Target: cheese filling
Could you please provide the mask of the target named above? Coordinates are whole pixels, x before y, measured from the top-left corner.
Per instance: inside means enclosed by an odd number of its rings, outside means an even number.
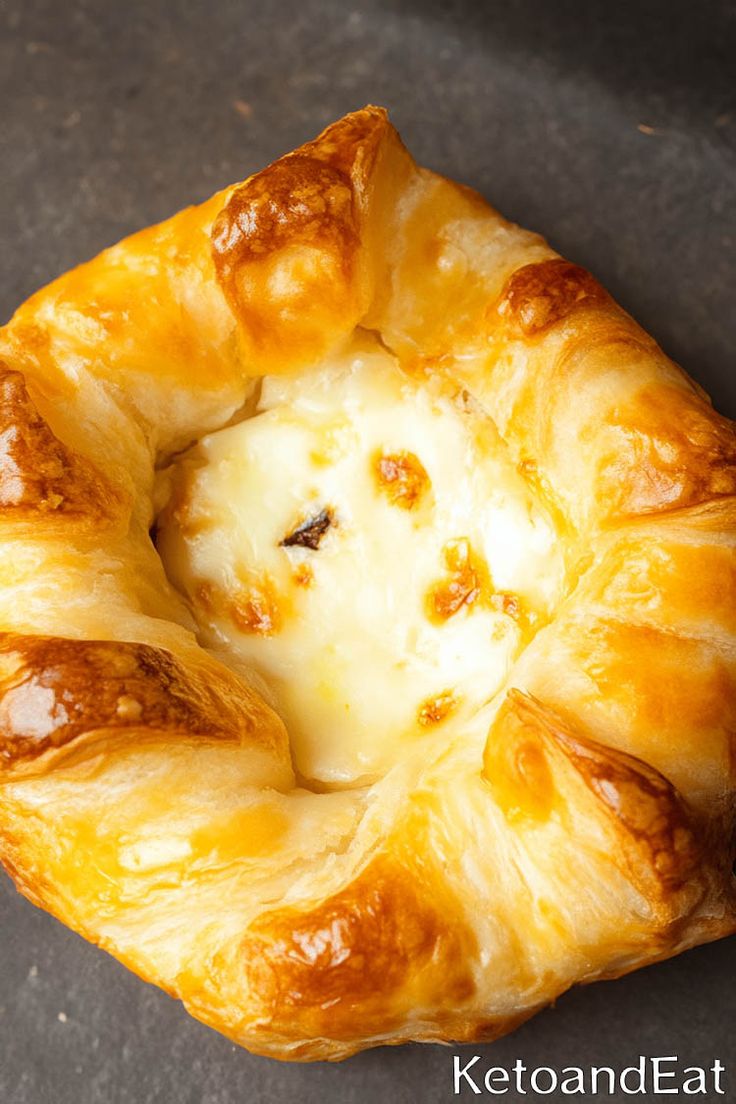
[[[517,655],[554,608],[562,586],[562,562],[551,524],[535,501],[489,419],[468,396],[438,379],[410,378],[378,342],[367,335],[333,362],[296,377],[266,377],[253,415],[204,438],[169,469],[170,500],[158,520],[158,547],[171,581],[188,597],[205,643],[260,674],[289,730],[295,766],[304,779],[330,786],[362,785],[379,777],[421,741],[449,737],[497,693]]]

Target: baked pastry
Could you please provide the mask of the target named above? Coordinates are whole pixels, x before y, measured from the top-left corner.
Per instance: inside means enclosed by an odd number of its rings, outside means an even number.
[[[380,108],[367,107],[251,178],[110,249],[35,294],[0,333],[0,630],[0,857],[23,894],[184,1002],[191,1013],[257,1053],[285,1059],[341,1058],[366,1046],[410,1040],[482,1040],[507,1032],[574,983],[616,975],[734,931],[734,732],[736,728],[736,431],[585,270],[558,257],[543,240],[506,222],[475,193],[416,166]]]

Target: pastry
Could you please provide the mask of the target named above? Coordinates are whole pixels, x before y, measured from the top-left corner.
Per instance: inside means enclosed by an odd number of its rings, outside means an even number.
[[[506,222],[474,192],[416,166],[381,109],[368,106],[244,182],[116,245],[33,295],[0,332],[0,858],[22,894],[183,1002],[192,1014],[253,1051],[281,1059],[339,1059],[368,1046],[412,1040],[489,1040],[511,1029],[575,983],[614,976],[734,931],[734,731],[736,727],[736,431],[585,270],[561,258],[539,237]]]

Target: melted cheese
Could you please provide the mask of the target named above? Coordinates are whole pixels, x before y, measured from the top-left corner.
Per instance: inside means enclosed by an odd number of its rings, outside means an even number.
[[[173,497],[159,520],[159,549],[172,581],[189,597],[206,643],[262,675],[290,732],[295,765],[303,777],[329,785],[357,785],[380,776],[420,741],[446,739],[496,693],[535,626],[544,621],[561,592],[562,564],[551,525],[535,502],[488,418],[467,398],[437,380],[418,380],[405,375],[390,354],[367,337],[331,364],[297,378],[265,378],[256,412],[244,421],[208,435],[169,472]]]

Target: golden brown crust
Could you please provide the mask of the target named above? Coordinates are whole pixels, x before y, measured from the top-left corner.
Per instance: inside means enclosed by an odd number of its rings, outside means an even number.
[[[602,884],[606,887],[622,876],[641,896],[634,910],[633,945],[645,931],[652,962],[688,946],[732,932],[736,926],[736,897],[733,884],[733,837],[716,817],[716,825],[692,808],[665,777],[640,759],[594,741],[576,718],[575,725],[533,698],[512,690],[492,726],[484,756],[484,775],[509,824],[519,834],[534,840],[548,830],[589,835],[588,847],[598,853],[596,877],[609,867]],[[641,960],[632,951],[631,919],[624,908],[619,916],[620,930],[607,936],[609,960],[602,976],[617,976],[635,967]],[[584,896],[591,891],[587,864],[567,874],[571,892]],[[577,847],[580,863],[587,848]]]
[[[491,412],[539,492],[577,529],[616,523],[623,519],[697,505],[736,493],[736,431],[732,422],[716,414],[707,401],[584,269],[552,256],[514,269],[475,326],[488,333],[495,361],[493,391],[482,381],[472,380],[472,387],[483,391]]]
[[[736,431],[586,272],[498,216],[478,195],[416,167],[381,109],[367,107],[248,180],[114,247],[35,294],[0,332],[0,527],[14,550],[0,565],[0,858],[22,892],[185,1002],[193,1013],[255,1051],[289,1059],[341,1058],[365,1046],[409,1040],[496,1038],[577,981],[618,974],[736,929],[733,874],[736,779]],[[476,717],[443,673],[418,696],[405,761],[367,786],[296,786],[284,727],[250,684],[256,678],[235,658],[229,670],[193,641],[191,613],[155,574],[148,529],[158,512],[153,475],[178,450],[256,409],[256,376],[303,373],[359,331],[405,373],[474,410],[481,449],[497,450],[555,532],[566,570],[559,608],[539,615],[513,587],[497,590],[485,545],[459,531],[439,541],[436,583],[424,593],[424,616],[447,633],[486,610],[505,613],[524,648],[496,699]],[[288,629],[294,606],[317,595],[322,563],[345,527],[327,501],[287,522],[274,544],[300,594],[283,597],[268,572],[194,581],[192,608],[202,627],[222,617],[269,649]],[[363,477],[390,521],[417,524],[438,493],[434,467],[398,441],[370,455]],[[190,510],[186,480],[168,515],[193,541],[215,522]]]
[[[383,109],[370,108],[341,119],[315,141],[286,156],[234,189],[215,221],[212,232],[212,251],[218,280],[257,360],[280,372],[292,365],[296,356],[303,364],[325,354],[356,325],[370,303],[373,279],[366,253],[366,222],[375,186],[372,180],[382,145],[394,135]]]
[[[733,544],[687,543],[672,532],[653,549],[651,536],[636,531],[619,535],[610,553],[602,563],[597,576],[600,598],[611,608],[626,609],[630,620],[650,619],[659,614],[670,629],[679,628],[681,634],[719,631],[725,634],[736,634],[736,549]],[[697,519],[690,520],[694,528]]]
[[[256,342],[269,342],[273,325],[280,322],[284,308],[277,300],[271,312],[265,310],[270,272],[260,282],[256,273],[266,267],[272,255],[286,246],[303,251],[305,269],[310,265],[315,269],[314,282],[318,286],[326,277],[337,284],[351,284],[359,241],[357,220],[350,177],[345,171],[305,156],[292,156],[288,161],[276,163],[235,191],[215,222],[212,237],[216,271],[234,311],[249,328]],[[309,294],[316,294],[312,282],[304,280],[302,310],[307,308]],[[298,312],[299,304],[291,301],[288,310]]]
[[[526,338],[534,337],[569,317],[577,310],[599,306],[610,302],[609,296],[595,278],[583,268],[562,259],[557,258],[523,266],[510,275],[495,310]]]
[[[736,425],[730,420],[719,416],[700,395],[672,387],[649,385],[634,394],[628,402],[615,406],[604,423],[611,442],[609,449],[601,458],[598,492],[601,498],[607,499],[621,516],[628,517],[695,506],[718,498],[736,494]]]
[[[188,670],[167,650],[129,642],[80,640],[1,633],[0,638],[0,763],[7,769],[37,758],[49,749],[65,747],[86,733],[125,730],[167,733],[170,740],[176,733],[237,741],[263,737],[266,733],[256,725],[263,720],[246,690],[212,669],[200,672]]]
[[[375,859],[349,886],[308,912],[285,909],[263,915],[250,929],[240,949],[249,984],[271,1029],[296,1040],[318,1037],[327,1031],[332,1040],[351,1041],[357,1015],[366,1034],[390,1033],[402,1024],[408,988],[419,1008],[442,1000],[457,1009],[472,997],[475,985],[467,964],[475,943],[471,932],[458,921],[450,909],[444,916],[418,877],[418,869],[408,870],[384,856]]]
[[[41,416],[30,398],[24,378],[19,372],[10,370],[0,360],[0,523],[11,522],[16,532],[20,524],[47,525],[54,522],[83,524],[97,525],[109,523],[122,508],[121,496],[90,461],[76,454],[59,440]]]
[[[692,875],[702,855],[694,834],[692,819],[681,798],[667,780],[641,760],[598,744],[571,729],[559,716],[530,697],[512,690],[504,708],[512,711],[528,741],[531,732],[555,744],[616,824],[630,844],[632,878],[646,877],[650,873],[660,884],[663,893],[680,889]],[[533,801],[539,801],[540,794],[551,787],[550,774],[537,762],[531,771],[528,764],[534,744],[525,743],[517,775],[533,792]],[[504,752],[507,756],[514,739],[504,740]],[[493,780],[493,771],[486,763],[487,776]],[[548,793],[546,800],[550,809],[554,801]],[[498,721],[504,724],[503,710]],[[545,784],[540,783],[544,773]]]
[[[736,724],[736,658],[733,651],[734,615],[729,595],[736,557],[732,526],[729,535],[698,531],[694,516],[684,515],[677,525],[649,522],[646,529],[626,527],[611,536],[596,560],[579,582],[574,601],[558,613],[553,625],[537,638],[522,661],[517,681],[560,712],[576,714],[597,739],[638,756],[666,776],[695,808],[716,824],[730,823],[735,775],[733,764]]]

